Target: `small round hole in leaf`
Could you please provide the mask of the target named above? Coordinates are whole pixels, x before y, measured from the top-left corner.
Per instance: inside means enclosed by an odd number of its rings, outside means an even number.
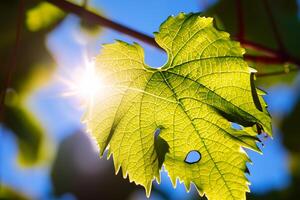
[[[200,152],[196,150],[193,150],[189,152],[186,157],[184,161],[189,164],[193,164],[199,162],[201,160],[201,156]]]

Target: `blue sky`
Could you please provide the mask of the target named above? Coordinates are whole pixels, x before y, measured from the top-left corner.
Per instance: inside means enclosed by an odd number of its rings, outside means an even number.
[[[158,30],[159,25],[170,15],[175,15],[181,12],[199,12],[212,1],[202,2],[198,0],[180,0],[176,1],[172,0],[155,0],[149,1],[131,0],[127,1],[121,0],[101,0],[97,1],[92,1],[90,5],[96,7],[103,11],[104,15],[118,22],[145,33],[149,35]],[[38,90],[30,99],[28,104],[35,114],[40,117],[43,125],[47,130],[47,134],[54,147],[57,147],[60,141],[69,136],[75,130],[84,128],[80,122],[83,111],[80,107],[80,102],[71,98],[64,98],[60,95],[66,88],[54,78],[50,83]],[[73,16],[69,16],[58,28],[49,35],[47,42],[48,47],[58,62],[57,72],[53,76],[63,76],[71,72],[76,67],[80,67],[84,62],[84,53],[90,58],[94,57],[100,50],[103,43],[110,43],[117,39],[124,40],[128,42],[132,42],[137,40],[110,30],[104,30],[100,36],[92,39],[79,40],[83,33],[80,33],[78,17]],[[251,174],[248,178],[252,184],[250,187],[253,192],[259,193],[263,193],[273,189],[285,187],[289,184],[290,178],[288,168],[288,155],[281,143],[280,131],[274,126],[274,139],[263,139],[265,145],[262,148],[265,155],[260,155],[251,151],[247,151],[254,164],[249,166]],[[46,199],[51,192],[52,188],[49,174],[50,166],[41,166],[30,169],[20,169],[15,161],[17,150],[15,139],[9,132],[0,126],[1,139],[3,137],[1,149],[1,176],[4,183],[11,185],[32,196],[38,198],[43,197]],[[297,95],[296,84],[293,86],[280,86],[266,89],[269,94],[266,98],[271,114],[276,117],[282,116],[288,113],[293,107]],[[152,66],[162,66],[166,59],[166,54],[154,48],[141,43],[145,50],[146,62]],[[172,199],[182,199],[187,196],[181,184],[176,190],[172,189],[171,184],[165,172],[164,171],[160,188],[168,192]],[[66,195],[64,199],[72,199],[71,195]]]

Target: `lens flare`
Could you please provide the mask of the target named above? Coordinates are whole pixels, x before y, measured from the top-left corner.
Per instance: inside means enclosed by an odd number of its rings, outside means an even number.
[[[84,66],[79,67],[75,69],[70,73],[66,74],[65,78],[60,77],[59,79],[66,87],[66,91],[61,95],[71,97],[77,97],[80,101],[82,103],[85,105],[89,105],[93,104],[94,99],[101,95],[105,94],[106,87],[105,83],[103,81],[100,76],[96,71],[95,66],[95,62],[93,61],[89,61],[85,60],[85,62]]]
[[[78,88],[75,88],[80,96],[91,98],[95,97],[95,96],[100,90],[103,86],[103,84],[99,76],[96,75],[95,70],[94,62],[88,62],[84,71],[79,73],[78,74],[78,85],[75,86]]]

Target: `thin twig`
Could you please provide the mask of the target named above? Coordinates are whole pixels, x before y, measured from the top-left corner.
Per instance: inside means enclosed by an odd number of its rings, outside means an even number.
[[[249,54],[247,59],[254,60],[257,62],[266,63],[281,64],[288,63],[292,63],[296,65],[300,68],[300,59],[297,58],[290,55],[286,54],[283,56],[282,52],[274,50],[268,47],[266,47],[260,44],[245,40],[241,42],[241,45],[245,48],[256,50],[264,54],[266,56],[250,56]]]
[[[18,13],[16,29],[16,38],[14,47],[12,51],[11,58],[8,62],[7,68],[7,74],[6,74],[1,93],[0,101],[0,122],[3,118],[4,120],[4,104],[6,93],[7,87],[8,89],[11,85],[12,76],[14,73],[16,69],[17,63],[17,59],[19,52],[21,37],[22,25],[24,21],[24,13],[25,9],[24,0],[20,0],[19,2],[18,9]]]
[[[246,48],[258,51],[266,56],[273,57],[278,57],[278,53],[279,54],[281,53],[277,51],[268,47],[266,47],[263,45],[250,41],[244,39],[243,41],[239,41],[244,48]],[[237,37],[236,40],[238,40]]]
[[[245,54],[247,55],[244,55],[245,60],[256,62],[262,63],[265,64],[280,64],[289,63],[286,61],[282,60],[282,58],[278,57],[261,56],[259,55],[251,55]]]
[[[24,15],[24,10],[25,12],[24,5],[24,0],[20,0],[19,2],[18,9],[18,13],[16,29],[16,38],[14,47],[11,55],[11,59],[8,62],[6,76],[3,84],[2,91],[0,91],[0,123],[3,119],[4,121],[5,101],[6,91],[9,86],[10,88],[12,76],[16,68],[18,54],[20,45],[21,35],[22,26]],[[2,177],[1,176],[3,171],[1,165],[0,166],[0,184],[2,181]],[[0,156],[4,155],[3,154],[2,144],[0,144]],[[0,142],[2,142],[2,135],[0,134]],[[4,131],[0,130],[0,133]]]
[[[265,77],[279,75],[283,75],[287,74],[291,72],[294,72],[299,71],[299,68],[295,68],[287,70],[286,70],[274,72],[262,73],[257,73],[255,74],[257,78],[258,77]]]

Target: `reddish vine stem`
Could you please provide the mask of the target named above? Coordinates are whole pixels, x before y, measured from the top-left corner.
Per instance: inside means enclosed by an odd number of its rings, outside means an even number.
[[[245,48],[256,50],[264,54],[266,56],[255,56],[247,55],[245,56],[246,60],[250,60],[262,63],[271,64],[283,64],[288,63],[295,64],[300,70],[300,59],[297,58],[289,55],[285,53],[284,54],[280,51],[277,51],[270,48],[257,43],[245,40],[244,39],[241,43],[241,45]]]
[[[238,27],[237,40],[246,48],[247,48],[259,51],[265,54],[267,56],[261,56],[245,55],[245,60],[251,60],[257,62],[269,64],[286,63],[291,61],[299,67],[300,63],[300,60],[296,58],[292,58],[287,54],[280,34],[277,28],[276,24],[271,8],[270,8],[268,0],[263,0],[263,4],[270,21],[271,27],[275,37],[279,50],[277,51],[274,50],[253,42],[245,40],[245,31],[244,22],[243,7],[242,0],[236,0],[236,10],[238,22]],[[257,73],[257,76],[261,77],[275,75],[285,74],[289,72],[298,70],[300,68],[295,68],[288,71],[284,70],[275,72],[267,73]]]
[[[257,62],[265,64],[276,64],[280,63],[284,64],[285,63],[284,60],[283,61],[281,57],[274,57],[264,56],[256,55],[258,56],[251,55],[246,55],[248,54],[244,55],[244,58],[249,61]]]
[[[84,19],[88,20],[90,22],[101,25],[101,26],[109,28],[127,35],[140,40],[144,42],[157,48],[160,48],[154,40],[153,38],[140,32],[127,27],[123,25],[106,18],[89,11],[85,9],[80,6],[76,5],[65,0],[45,0],[47,1],[58,7],[66,12],[69,12],[77,15]]]
[[[19,51],[20,44],[21,38],[22,23],[24,22],[24,17],[25,5],[24,0],[20,0],[19,2],[18,9],[18,13],[16,29],[16,35],[15,44],[11,55],[11,59],[8,61],[7,68],[6,67],[7,71],[6,74],[1,93],[0,101],[0,120],[4,119],[4,104],[6,93],[7,87],[8,89],[11,85],[12,76],[16,69],[17,65],[17,59]]]
[[[160,46],[155,42],[154,38],[133,29],[127,27],[104,17],[96,14],[85,9],[80,6],[76,5],[65,0],[45,0],[58,7],[66,12],[69,12],[75,14],[84,19],[94,23],[114,30],[132,37],[140,40],[150,45],[162,50]],[[276,64],[292,63],[295,64],[300,68],[300,60],[289,56],[283,56],[281,52],[250,41],[241,40],[240,42],[243,47],[251,49],[257,50],[266,55],[267,56],[252,56],[248,55],[244,57],[247,60],[263,63]]]
[[[269,57],[278,57],[278,54],[281,54],[275,50],[257,43],[243,39],[242,42],[240,40],[241,45],[245,48],[256,50],[260,52]]]

